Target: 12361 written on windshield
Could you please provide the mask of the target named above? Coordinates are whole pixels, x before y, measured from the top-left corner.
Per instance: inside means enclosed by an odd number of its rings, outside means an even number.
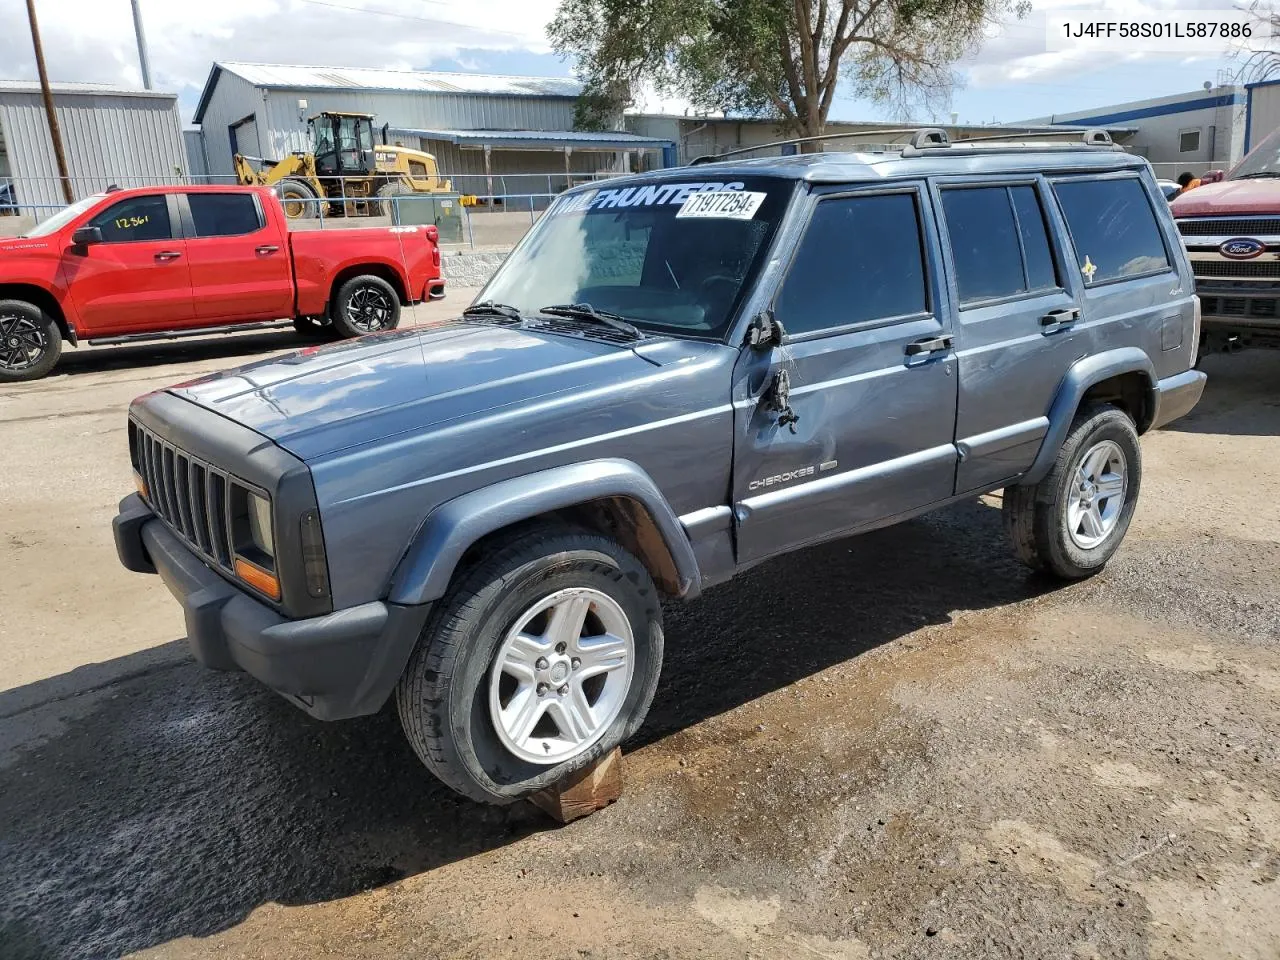
[[[1047,16],[1046,49],[1053,51],[1082,49],[1091,51],[1112,50],[1119,52],[1226,52],[1247,42],[1272,36],[1270,20],[1256,18],[1243,9],[1171,10],[1137,8],[1125,10],[1121,15],[1111,11],[1100,11],[1091,17],[1085,11],[1071,10],[1074,16],[1062,17]]]

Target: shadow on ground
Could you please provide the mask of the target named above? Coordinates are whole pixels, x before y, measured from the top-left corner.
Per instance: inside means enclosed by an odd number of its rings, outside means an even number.
[[[228,366],[237,365],[273,351],[292,349],[313,345],[316,341],[299,336],[290,326],[259,333],[241,333],[209,337],[84,349],[65,349],[51,379],[132,368],[141,368],[209,360],[228,359]]]
[[[319,724],[244,676],[206,671],[172,645],[0,695],[0,841],[0,954],[14,958],[112,956],[190,935],[206,936],[234,925],[262,903],[303,904],[336,899],[508,843],[546,824],[525,805],[503,809],[478,806],[453,795],[429,775],[407,747],[393,712],[338,724]],[[657,700],[639,740],[650,743],[924,626],[948,621],[954,609],[989,607],[1023,599],[1045,588],[1010,559],[996,510],[975,501],[927,519],[805,551],[764,566],[667,615],[667,659]]]
[[[1202,359],[1201,368],[1209,377],[1202,400],[1190,414],[1164,428],[1175,432],[1216,434],[1239,436],[1262,436],[1275,435],[1280,427],[1280,350],[1256,349],[1233,354],[1211,354]]]

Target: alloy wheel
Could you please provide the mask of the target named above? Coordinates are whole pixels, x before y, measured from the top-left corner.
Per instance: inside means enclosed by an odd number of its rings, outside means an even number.
[[[29,369],[39,363],[48,348],[47,334],[43,326],[29,317],[16,314],[0,314],[0,366],[6,370],[17,371]]]
[[[1066,516],[1068,531],[1074,543],[1082,549],[1089,550],[1098,547],[1116,528],[1124,505],[1128,482],[1128,465],[1124,454],[1118,444],[1108,439],[1096,444],[1087,451],[1072,479],[1066,502]]]
[[[618,603],[603,592],[588,588],[573,588],[557,591],[539,601],[519,616],[499,647],[489,677],[489,715],[501,744],[517,758],[540,765],[558,764],[583,753],[604,735],[621,711],[631,683],[635,659],[634,635],[629,620]]]
[[[375,332],[382,329],[389,324],[393,306],[385,292],[373,286],[361,286],[350,295],[345,310],[348,321],[353,327],[366,332]]]

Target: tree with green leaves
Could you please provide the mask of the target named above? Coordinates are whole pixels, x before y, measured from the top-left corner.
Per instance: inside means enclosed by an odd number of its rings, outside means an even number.
[[[703,111],[775,118],[786,132],[802,137],[822,135],[839,85],[900,115],[923,103],[935,114],[945,107],[957,82],[953,64],[976,47],[985,28],[1007,14],[1026,15],[1028,0],[563,0],[547,32],[557,53],[571,58],[586,87],[578,109],[579,126],[598,129],[612,124],[643,83],[660,93],[683,95]]]

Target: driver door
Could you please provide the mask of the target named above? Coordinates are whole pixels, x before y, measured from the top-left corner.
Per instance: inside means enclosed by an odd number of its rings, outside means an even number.
[[[186,244],[178,230],[177,194],[135,194],[110,205],[81,226],[101,229],[103,242],[81,247],[67,247],[62,261],[70,293],[79,315],[79,327],[86,338],[122,334],[138,330],[161,330],[189,325],[195,318],[191,274],[186,255]]]
[[[951,323],[939,283],[937,234],[921,183],[817,196],[805,232],[774,301],[775,316],[787,329],[784,345],[764,353],[745,347],[735,370],[734,399],[736,431],[733,487],[739,564],[750,563],[781,552],[887,522],[952,496],[956,463],[957,361],[952,344]],[[791,379],[786,412],[779,410],[773,387],[781,370]]]

